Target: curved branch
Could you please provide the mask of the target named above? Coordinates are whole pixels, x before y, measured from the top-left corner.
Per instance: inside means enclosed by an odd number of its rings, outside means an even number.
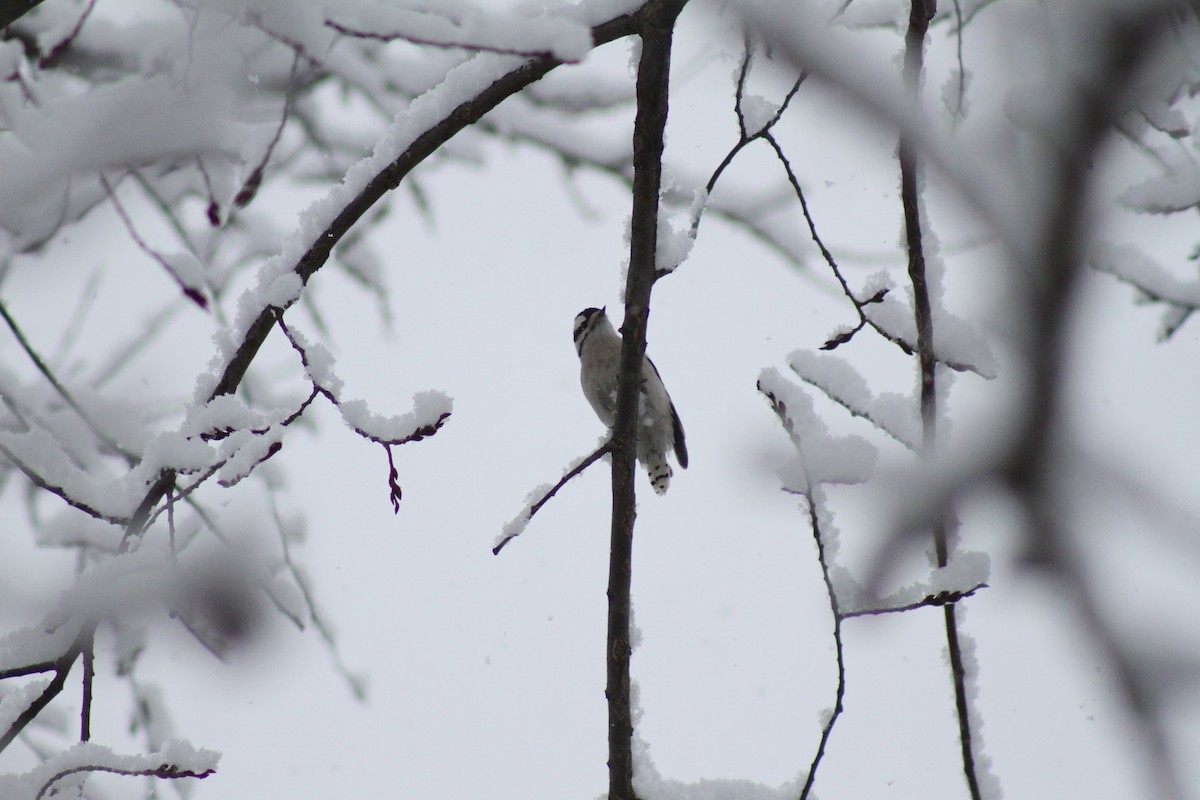
[[[202,779],[216,773],[212,768],[199,771],[181,769],[172,764],[164,764],[155,768],[141,769],[123,769],[108,765],[91,764],[72,767],[61,771],[50,777],[37,793],[34,800],[40,800],[45,797],[55,783],[62,779],[71,775],[86,772],[101,772],[118,775],[136,777],[155,777],[165,779],[172,779],[191,778]]]
[[[293,271],[305,284],[328,260],[333,248],[370,209],[401,182],[413,169],[466,127],[475,122],[505,99],[541,78],[562,63],[556,59],[544,57],[528,61],[500,78],[475,97],[460,104],[422,134],[396,159],[372,178],[354,199],[347,204],[295,264]],[[208,399],[235,392],[265,341],[281,309],[264,308],[248,327],[244,337],[225,367]],[[175,472],[169,469],[162,472],[146,494],[126,527],[125,538],[130,539],[141,534],[152,510],[174,484]],[[596,46],[636,33],[640,11],[623,14],[593,27],[592,36]]]

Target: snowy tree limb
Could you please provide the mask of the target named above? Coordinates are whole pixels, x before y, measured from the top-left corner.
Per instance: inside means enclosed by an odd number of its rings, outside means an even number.
[[[877,616],[910,611],[925,607],[942,607],[947,606],[974,595],[978,591],[989,586],[985,583],[980,583],[967,589],[954,591],[944,591],[933,595],[929,595],[917,601],[903,605],[854,610],[843,614],[843,619],[847,619],[868,616]]]
[[[370,209],[388,192],[397,187],[412,170],[463,129],[477,120],[509,96],[537,80],[562,63],[552,58],[542,58],[527,61],[497,80],[473,98],[460,104],[418,136],[398,157],[370,180],[359,193],[338,213],[293,266],[293,271],[304,284],[327,262],[333,248]],[[270,307],[263,309],[249,325],[209,395],[209,400],[236,391],[283,309]],[[126,526],[126,539],[140,534],[155,507],[175,483],[174,471],[166,470],[152,484]],[[592,28],[592,36],[596,46],[636,32],[639,18],[637,12],[620,15]]]
[[[530,497],[531,502],[505,527],[503,535],[491,551],[496,556],[508,543],[521,534],[525,526],[542,507],[569,481],[580,474],[592,464],[611,451],[611,442],[606,442],[565,472],[561,478],[552,486],[534,491]]]
[[[633,138],[634,173],[630,230],[630,259],[625,291],[625,315],[621,326],[622,344],[618,379],[617,406],[611,442],[612,462],[612,509],[608,596],[606,693],[608,704],[609,800],[634,800],[632,740],[633,730],[630,672],[632,548],[636,507],[634,480],[637,432],[636,421],[652,288],[658,275],[656,263],[665,128],[668,114],[670,61],[675,21],[687,0],[651,0],[641,9],[639,30],[642,46],[636,82],[637,108]]]
[[[0,675],[0,679],[37,672],[54,671],[54,676],[36,699],[19,714],[0,737],[0,752],[4,751],[30,722],[63,690],[70,672],[75,662],[84,651],[90,648],[94,631],[92,626],[86,625],[81,627],[73,642],[65,652],[55,660],[17,669],[22,671],[10,670]]]
[[[195,771],[180,768],[173,764],[163,764],[156,767],[137,769],[128,769],[102,764],[90,764],[71,767],[61,771],[50,777],[37,793],[34,800],[40,800],[50,794],[54,784],[71,775],[88,772],[99,772],[132,777],[154,777],[162,779],[176,779],[191,778],[202,779],[215,773],[214,769]]]
[[[831,574],[830,557],[826,549],[826,540],[822,533],[821,506],[823,494],[818,481],[808,480],[803,493],[808,511],[810,527],[816,544],[819,564],[829,603],[833,626],[833,637],[837,672],[834,704],[823,724],[817,747],[806,774],[798,800],[807,800],[810,796],[833,729],[843,711],[846,688],[845,654],[842,633],[843,614]],[[774,388],[760,379],[757,388],[769,401],[774,412],[795,446],[798,456],[808,472],[804,451],[804,437],[785,401]]]

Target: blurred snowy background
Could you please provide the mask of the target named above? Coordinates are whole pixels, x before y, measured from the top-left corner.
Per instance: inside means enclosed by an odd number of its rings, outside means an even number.
[[[15,670],[63,655],[46,642],[63,614],[110,613],[96,633],[90,740],[124,754],[151,754],[169,737],[221,753],[217,772],[203,782],[95,775],[73,796],[316,797],[598,797],[606,791],[605,600],[610,498],[606,463],[570,482],[497,557],[490,550],[529,492],[596,447],[605,434],[581,394],[570,324],[583,307],[604,305],[619,320],[626,263],[635,47],[627,37],[590,50],[580,32],[642,4],[609,0],[538,9],[499,0],[398,3],[279,0],[47,0],[6,28],[0,89],[1,303],[47,369],[41,371],[10,326],[0,330],[4,532],[0,582],[0,728],[8,729],[40,691]],[[804,499],[780,490],[795,451],[755,384],[764,368],[787,365],[859,319],[819,253],[777,155],[761,140],[738,154],[715,187],[688,259],[656,285],[647,340],[686,427],[692,464],[657,498],[639,469],[633,589],[638,730],[669,797],[796,797],[834,699],[837,674],[829,606]],[[1197,367],[1200,361],[1195,211],[1200,192],[1193,93],[1200,77],[1197,12],[1162,3],[1166,31],[1121,100],[1130,107],[1095,156],[1086,197],[1088,271],[1061,310],[1068,331],[1055,512],[1103,613],[1149,692],[1142,713],[1157,724],[1185,796],[1200,797],[1200,635]],[[1019,424],[1026,382],[1020,279],[994,228],[1035,217],[1041,148],[1058,147],[1044,122],[1072,109],[1056,91],[1086,82],[1103,19],[1140,3],[943,0],[931,28],[922,109],[943,167],[962,158],[995,183],[961,187],[930,166],[922,191],[934,268],[945,267],[940,305],[975,332],[954,346],[994,361],[996,378],[946,372],[938,449],[952,466],[982,458]],[[983,487],[956,500],[961,553],[987,555],[986,587],[957,606],[976,669],[973,709],[990,797],[1157,797],[1162,761],[1107,654],[1054,572],[1031,565],[1023,510],[1003,489]],[[124,522],[163,466],[202,463],[178,488],[207,473],[228,435],[197,456],[199,407],[271,285],[263,276],[286,272],[349,195],[341,182],[360,158],[397,152],[471,82],[456,66],[477,56],[428,43],[468,43],[571,60],[447,141],[366,214],[285,315],[290,330],[332,353],[342,402],[357,399],[400,426],[419,392],[444,392],[454,409],[432,438],[392,448],[403,498],[393,514],[385,448],[356,434],[323,396],[282,429],[313,390],[294,348],[273,328],[221,424],[274,432],[283,448],[228,489],[214,476],[171,508],[179,557],[171,557],[167,505],[128,554],[117,555],[124,526],[99,521],[31,482],[30,473]],[[814,788],[818,797],[966,797],[941,609],[845,620],[846,709],[834,729]],[[801,182],[817,230],[856,292],[883,270],[908,302],[895,127],[855,102],[828,75],[804,81],[773,131]],[[676,227],[739,135],[734,99],[745,45],[740,5],[692,0],[678,21],[664,170]],[[891,535],[900,497],[930,483],[908,450],[812,389],[816,413],[834,435],[867,438],[880,452],[871,481],[826,489],[840,566],[863,580]],[[899,87],[907,2],[813,2],[804,9],[856,69],[846,83]],[[53,701],[0,755],[14,799],[34,783],[19,777],[79,740],[83,659]],[[902,394],[917,430],[917,363],[868,329],[835,351],[880,393]],[[798,76],[784,49],[753,34],[747,116],[778,107]],[[210,615],[244,569],[253,597],[210,624],[224,645],[165,607],[197,577],[223,576],[196,589]],[[887,590],[930,578],[924,539],[895,550]],[[515,69],[523,57],[484,53],[476,77]],[[988,221],[963,196],[987,198],[1008,217]],[[261,189],[245,182],[265,162]]]

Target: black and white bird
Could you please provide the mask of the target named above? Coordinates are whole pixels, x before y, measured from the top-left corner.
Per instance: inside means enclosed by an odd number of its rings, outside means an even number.
[[[672,449],[681,468],[687,468],[688,458],[683,427],[671,399],[653,362],[643,355],[637,426],[637,459],[646,467],[652,487],[660,495],[667,491],[673,473],[666,454]],[[609,320],[604,308],[587,308],[576,317],[574,323],[574,343],[581,362],[581,382],[584,394],[602,423],[611,429],[615,423],[619,369],[622,339]]]

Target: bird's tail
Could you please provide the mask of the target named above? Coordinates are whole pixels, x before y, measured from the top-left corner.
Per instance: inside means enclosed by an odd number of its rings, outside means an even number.
[[[665,494],[669,486],[673,471],[664,457],[647,465],[647,470],[651,485],[657,494],[661,495]]]

